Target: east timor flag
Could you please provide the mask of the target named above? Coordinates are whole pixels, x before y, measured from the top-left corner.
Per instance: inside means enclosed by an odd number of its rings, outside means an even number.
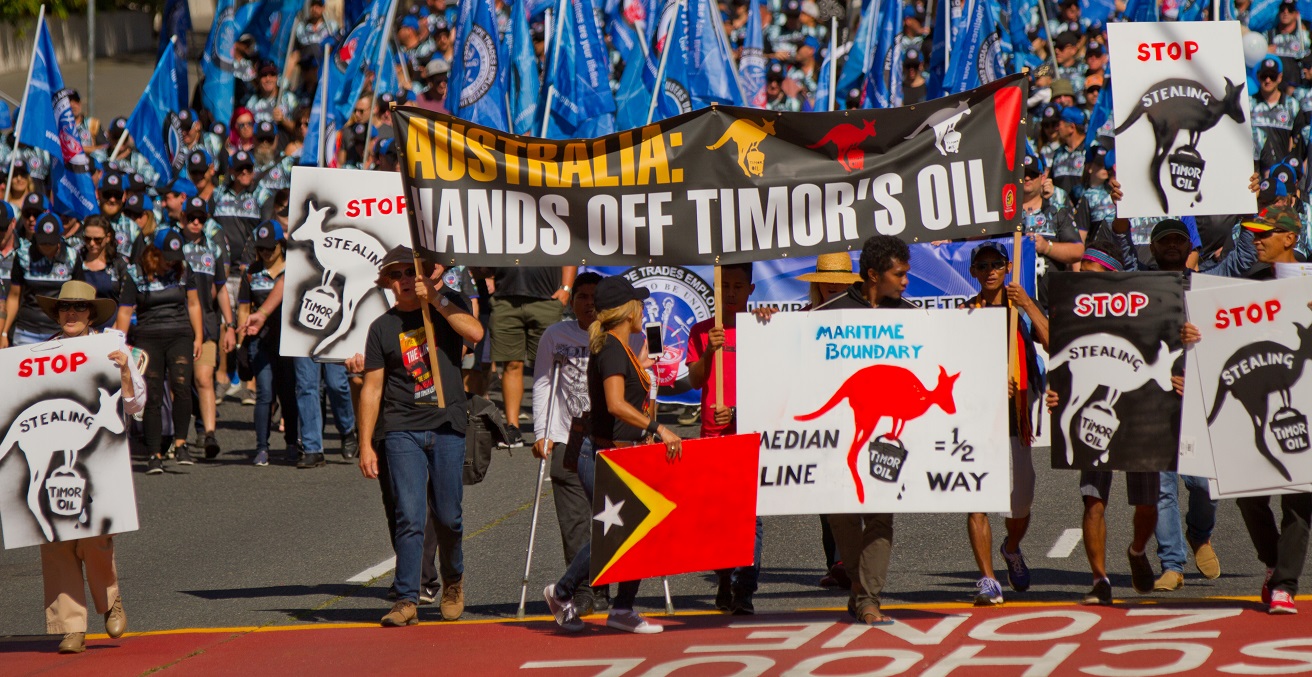
[[[728,437],[684,440],[680,460],[666,461],[666,448],[661,444],[606,450],[597,455],[591,541],[592,585],[748,565],[753,561],[759,440],[758,434],[741,434]]]

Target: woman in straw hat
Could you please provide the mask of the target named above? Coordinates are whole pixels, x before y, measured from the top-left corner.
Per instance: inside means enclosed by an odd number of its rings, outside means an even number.
[[[93,537],[42,544],[40,548],[46,607],[47,633],[65,635],[58,648],[59,653],[79,653],[84,651],[88,617],[85,590],[89,584],[97,611],[104,616],[106,633],[112,638],[119,638],[126,629],[126,617],[119,592],[112,535]],[[99,333],[95,328],[103,325],[117,314],[117,304],[111,299],[97,299],[95,288],[86,282],[68,281],[63,284],[57,297],[36,296],[39,306],[61,330],[49,340],[75,338]],[[132,350],[125,345],[106,356],[119,368],[121,379],[121,396],[125,415],[130,416],[142,410],[146,399],[145,383],[134,360],[129,357]]]
[[[809,295],[810,307],[814,308],[840,293],[853,284],[861,280],[860,275],[854,272],[850,255],[844,252],[818,255],[816,259],[816,271],[797,276],[798,280],[810,283]]]

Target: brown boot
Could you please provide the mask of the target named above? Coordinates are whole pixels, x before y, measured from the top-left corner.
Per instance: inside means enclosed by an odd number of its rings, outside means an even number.
[[[383,617],[380,622],[383,627],[398,627],[414,625],[418,624],[417,609],[415,603],[407,600],[402,600],[395,603],[390,612]]]
[[[463,613],[464,608],[463,579],[450,582],[444,582],[440,607],[443,620],[448,621],[454,621],[459,619]]]
[[[85,632],[66,633],[63,638],[58,647],[58,653],[63,654],[71,654],[82,653],[85,649]]]
[[[110,609],[104,616],[106,632],[110,638],[115,639],[120,638],[126,630],[127,624],[127,620],[120,596],[116,596]]]

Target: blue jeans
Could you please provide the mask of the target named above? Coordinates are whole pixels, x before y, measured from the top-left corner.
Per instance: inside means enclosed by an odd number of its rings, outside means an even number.
[[[572,598],[579,585],[590,580],[590,541],[576,555],[555,587],[556,596],[560,599],[565,600]],[[595,449],[590,439],[585,438],[580,450],[577,470],[579,479],[589,500],[593,498],[595,471]],[[617,587],[617,592],[611,602],[612,608],[618,610],[632,610],[642,580],[620,582]]]
[[[31,332],[16,328],[13,331],[13,346],[30,345],[40,343],[50,339],[53,333]]]
[[[295,371],[295,396],[300,416],[300,439],[306,453],[323,453],[323,424],[320,394],[321,371],[338,432],[344,437],[355,430],[355,422],[346,368],[341,364],[320,364],[308,357],[292,358]]]
[[[398,599],[417,603],[421,584],[424,535],[430,499],[436,513],[440,573],[444,584],[459,581],[463,574],[462,529],[463,468],[465,456],[465,437],[445,425],[435,431],[412,431],[390,432],[385,435],[383,452],[389,469],[388,478],[394,501],[395,526],[393,545],[397,560],[395,582]]]
[[[271,423],[270,417],[274,398],[276,394],[281,404],[284,423],[284,437],[288,450],[296,449],[298,441],[298,410],[293,387],[294,376],[289,359],[281,357],[278,353],[278,336],[248,339],[241,348],[249,351],[250,361],[256,384],[256,401],[254,415],[254,424],[256,435],[256,451],[268,451]]]
[[[1207,479],[1188,475],[1181,476],[1176,473],[1161,472],[1157,524],[1155,534],[1158,544],[1158,556],[1161,561],[1163,571],[1183,572],[1188,552],[1185,537],[1197,543],[1203,543],[1209,541],[1215,525],[1218,502],[1210,498]],[[1183,480],[1188,493],[1188,508],[1185,517],[1185,529],[1182,531],[1179,501],[1178,478]]]

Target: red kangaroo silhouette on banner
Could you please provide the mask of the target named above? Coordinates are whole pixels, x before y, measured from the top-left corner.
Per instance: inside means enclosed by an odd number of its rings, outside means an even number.
[[[878,364],[861,369],[851,375],[819,410],[794,417],[798,421],[807,421],[819,418],[845,399],[849,400],[854,415],[856,435],[848,453],[847,463],[853,479],[859,501],[864,503],[864,489],[862,479],[857,467],[858,452],[870,439],[881,418],[888,417],[892,419],[892,428],[888,437],[895,440],[899,439],[907,421],[920,417],[933,405],[937,404],[946,414],[954,414],[956,410],[952,389],[960,373],[949,376],[941,364],[936,388],[928,390],[910,370],[894,365]]]

